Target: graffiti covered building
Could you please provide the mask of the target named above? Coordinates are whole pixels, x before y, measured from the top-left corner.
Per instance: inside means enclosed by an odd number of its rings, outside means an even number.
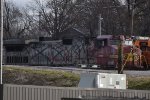
[[[4,63],[6,64],[10,64],[29,65],[70,65],[84,62],[86,56],[85,55],[86,52],[85,47],[85,36],[83,33],[76,29],[72,28],[69,29],[59,34],[56,40],[52,40],[51,38],[47,37],[40,37],[39,40],[23,40],[17,39],[5,40],[4,42],[5,52]]]

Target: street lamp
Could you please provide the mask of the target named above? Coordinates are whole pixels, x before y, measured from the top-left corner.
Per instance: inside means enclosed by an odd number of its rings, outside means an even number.
[[[1,0],[1,17],[0,15],[1,19],[1,30],[0,34],[1,32],[0,37],[0,42],[1,40],[0,45],[0,70],[1,68],[0,73],[1,76],[0,79],[1,77],[0,84],[4,84],[3,83],[2,79],[3,81],[2,76],[3,70],[2,69],[3,55],[3,8],[4,0]]]

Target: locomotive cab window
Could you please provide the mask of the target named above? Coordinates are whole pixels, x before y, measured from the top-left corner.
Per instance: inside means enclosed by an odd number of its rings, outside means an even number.
[[[148,46],[148,43],[146,42],[140,42],[140,46]]]
[[[110,44],[113,45],[117,45],[121,42],[119,41],[121,40],[114,39],[110,40]]]
[[[100,40],[95,40],[95,46],[98,48],[103,47],[108,45],[108,40],[106,39],[98,39]]]
[[[147,51],[148,45],[148,43],[146,42],[140,42],[140,49],[143,51]]]

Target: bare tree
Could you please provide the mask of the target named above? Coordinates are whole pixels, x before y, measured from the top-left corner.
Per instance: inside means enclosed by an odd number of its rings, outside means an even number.
[[[71,27],[74,27],[79,20],[80,22],[79,13],[81,10],[79,6],[78,6],[80,2],[75,0],[49,0],[44,3],[42,3],[38,0],[35,1],[35,2],[37,6],[37,9],[36,10],[39,14],[39,24],[40,29],[44,30],[45,31],[50,35],[48,36],[53,36],[57,37],[57,34]]]
[[[98,25],[99,15],[101,14],[103,18],[102,23],[102,34],[120,34],[124,33],[125,29],[124,31],[124,26],[123,17],[124,17],[122,12],[124,8],[121,3],[117,0],[85,0],[84,5],[83,3],[83,8],[82,12],[83,11],[80,16],[81,16],[83,20],[82,20],[80,24],[79,22],[79,27],[82,27],[88,29],[91,35],[93,34],[94,35],[97,33],[98,29]]]
[[[133,25],[133,31],[134,35],[139,35],[142,33],[148,33],[149,31],[149,22],[150,24],[149,18],[150,14],[149,13],[148,14],[150,5],[148,0],[126,0],[126,1],[125,5],[120,2],[120,0],[48,0],[43,3],[38,0],[34,1],[36,5],[37,6],[32,8],[35,9],[39,16],[35,18],[37,20],[36,24],[40,27],[40,30],[44,31],[50,35],[48,36],[53,36],[57,37],[57,34],[60,33],[68,28],[73,27],[80,28],[78,29],[83,30],[90,34],[91,36],[96,34],[98,30],[98,26],[99,14],[101,14],[103,18],[102,23],[102,34],[110,34],[119,35],[117,34],[131,35],[131,29],[132,23]],[[132,22],[132,17],[133,18],[133,24]],[[132,16],[133,14],[134,12],[134,16]]]
[[[150,26],[149,28],[150,23],[149,16],[150,18],[149,10],[150,12],[149,8],[150,10],[150,1],[148,0],[126,0],[126,4],[128,9],[128,14],[129,22],[128,22],[130,26],[129,30],[130,29],[131,31],[131,22],[133,19],[133,31],[134,35],[150,35],[149,33],[150,31]]]
[[[13,3],[9,1],[5,1],[4,6],[4,30],[5,34],[4,35],[4,39],[16,38],[20,38],[23,33],[24,35],[25,30],[29,28],[29,24],[30,24],[28,20],[25,19],[25,15],[21,12],[19,8],[16,7]]]

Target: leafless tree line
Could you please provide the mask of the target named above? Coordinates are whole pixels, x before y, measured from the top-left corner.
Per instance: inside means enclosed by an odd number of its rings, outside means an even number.
[[[150,14],[150,1],[148,0],[124,0],[125,2],[123,3],[119,1],[121,0],[44,0],[46,1],[38,0],[33,0],[33,2],[31,3],[23,10],[19,8],[13,3],[10,1],[5,1],[4,6],[5,10],[4,11],[4,37],[5,39],[16,38],[34,38],[40,36],[44,36],[57,37],[58,34],[69,28],[76,28],[82,31],[90,36],[95,36],[97,33],[99,28],[98,25],[99,15],[101,14],[103,19],[102,22],[102,34],[112,34],[117,35],[121,34],[126,35],[132,35],[131,30],[133,26],[133,35],[140,35],[149,36],[150,28],[150,18],[149,20]],[[132,27],[132,23],[133,21],[133,25]]]

